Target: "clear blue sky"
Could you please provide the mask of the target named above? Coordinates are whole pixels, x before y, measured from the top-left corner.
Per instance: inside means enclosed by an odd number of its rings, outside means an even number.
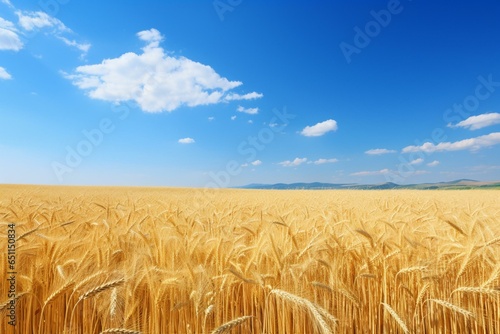
[[[167,186],[236,186],[252,183],[305,182],[406,183],[447,181],[457,179],[500,180],[500,3],[494,0],[473,2],[404,0],[400,1],[252,1],[248,0],[188,1],[30,1],[0,0],[0,183],[144,185]]]

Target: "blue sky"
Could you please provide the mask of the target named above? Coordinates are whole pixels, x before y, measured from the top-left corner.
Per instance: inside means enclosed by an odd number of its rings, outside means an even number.
[[[0,183],[177,186],[235,186],[253,183],[303,182],[362,183],[409,183],[447,181],[457,179],[500,180],[500,5],[497,1],[458,2],[454,1],[332,1],[250,1],[246,0],[186,1],[31,1],[0,0]]]

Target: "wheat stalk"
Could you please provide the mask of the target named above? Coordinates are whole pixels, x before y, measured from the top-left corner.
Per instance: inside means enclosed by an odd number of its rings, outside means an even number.
[[[382,302],[381,304],[385,307],[385,308],[391,315],[396,321],[403,331],[405,333],[409,333],[409,331],[405,323],[390,305],[387,304]]]
[[[330,314],[328,312],[317,305],[306,299],[295,295],[280,289],[274,289],[270,292],[280,298],[302,307],[306,308],[312,315],[322,333],[326,334],[333,333],[333,331],[324,319],[326,314],[326,318],[335,323],[337,322],[337,319]]]

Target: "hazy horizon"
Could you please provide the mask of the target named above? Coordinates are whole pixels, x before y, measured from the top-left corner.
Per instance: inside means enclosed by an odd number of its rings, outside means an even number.
[[[285,10],[279,2],[249,1],[157,2],[126,3],[62,1],[30,3],[0,0],[0,184],[101,185],[194,187],[234,187],[257,183],[263,184],[309,182],[375,184],[390,182],[401,184],[445,182],[461,179],[500,181],[500,23],[498,19],[500,3],[490,0],[471,3],[442,2],[432,3],[404,0],[349,2],[287,2]]]

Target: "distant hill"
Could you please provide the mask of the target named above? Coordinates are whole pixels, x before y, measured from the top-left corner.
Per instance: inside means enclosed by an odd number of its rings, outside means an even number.
[[[396,189],[420,189],[424,190],[439,189],[500,189],[500,181],[487,182],[467,179],[461,179],[453,181],[446,182],[400,185],[390,182],[379,184],[355,184],[353,183],[339,184],[315,182],[311,183],[295,183],[287,184],[283,183],[271,184],[250,184],[245,186],[237,187],[235,188],[250,189],[267,189],[286,190],[303,189],[310,190],[343,189],[373,190]]]

